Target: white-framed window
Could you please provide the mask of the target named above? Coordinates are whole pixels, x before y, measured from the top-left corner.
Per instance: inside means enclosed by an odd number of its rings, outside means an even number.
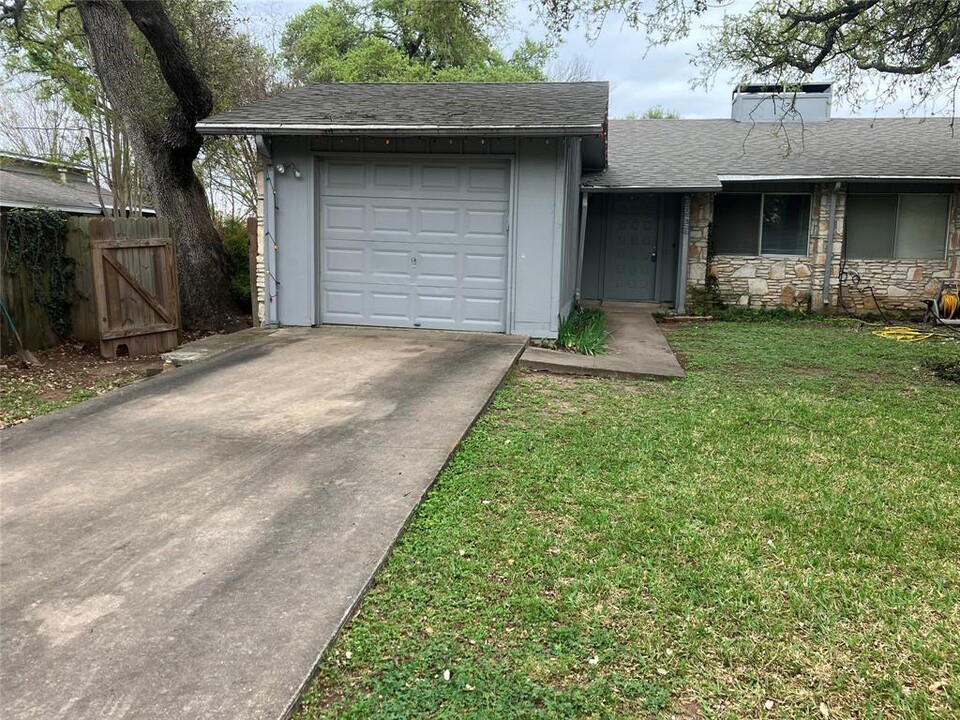
[[[856,259],[941,259],[945,257],[950,203],[950,195],[946,193],[922,192],[848,192],[846,199],[845,228],[845,250],[847,258]]]
[[[714,248],[717,254],[766,255],[781,256],[804,256],[808,254],[811,197],[809,193],[721,193],[716,196],[714,202],[713,236]]]

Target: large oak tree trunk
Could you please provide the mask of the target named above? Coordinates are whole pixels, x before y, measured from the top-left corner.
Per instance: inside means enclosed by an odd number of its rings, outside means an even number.
[[[210,92],[191,67],[176,32],[157,0],[140,0],[123,4],[118,0],[76,0],[76,4],[90,47],[96,73],[115,112],[124,124],[158,212],[168,218],[174,228],[182,315],[186,327],[215,326],[230,309],[230,289],[223,247],[211,217],[204,189],[192,168],[203,141],[195,129],[195,123],[213,109]],[[151,71],[136,54],[127,27],[131,17],[157,54],[159,69],[174,96],[155,97],[149,90]]]

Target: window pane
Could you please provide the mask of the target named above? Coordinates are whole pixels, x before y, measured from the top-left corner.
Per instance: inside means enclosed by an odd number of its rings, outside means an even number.
[[[810,197],[805,195],[764,195],[763,208],[762,254],[806,255],[809,235],[809,217]]]
[[[761,199],[761,195],[721,194],[715,197],[713,233],[716,254],[743,254],[756,255],[759,247],[758,238]]]
[[[896,246],[896,257],[909,259],[930,258],[943,258],[945,250],[947,217],[949,197],[941,195],[918,195],[902,194],[900,198]]]
[[[847,195],[845,220],[846,246],[846,256],[853,259],[892,258],[893,256],[897,209],[897,195],[854,195]]]

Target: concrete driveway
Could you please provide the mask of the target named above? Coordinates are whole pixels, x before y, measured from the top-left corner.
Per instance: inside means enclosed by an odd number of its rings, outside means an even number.
[[[393,544],[404,523],[516,359],[524,341],[504,336],[453,333],[323,328],[318,330],[281,330],[254,345],[138,383],[63,412],[3,431],[0,527],[0,651],[0,702],[4,718],[277,718],[284,715]]]

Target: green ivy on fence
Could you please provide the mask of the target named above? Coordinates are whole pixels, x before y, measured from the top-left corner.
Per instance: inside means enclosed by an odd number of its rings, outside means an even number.
[[[66,254],[66,246],[68,230],[68,214],[37,207],[37,209],[12,209],[5,218],[5,233],[7,241],[5,271],[13,276],[22,272],[29,275],[33,291],[31,299],[46,311],[53,330],[59,337],[68,337],[72,329],[71,310],[75,295],[75,261]]]

